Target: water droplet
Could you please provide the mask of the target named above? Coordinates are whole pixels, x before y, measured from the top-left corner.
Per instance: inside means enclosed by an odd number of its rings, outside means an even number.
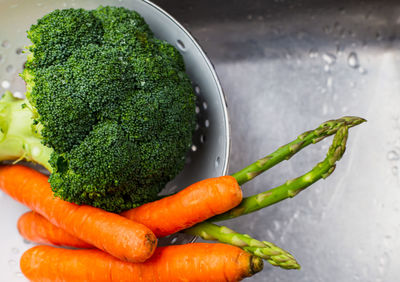
[[[347,59],[348,65],[352,68],[358,68],[359,66],[359,62],[357,54],[355,52],[351,52],[350,54],[349,52],[348,61]]]
[[[327,86],[329,89],[332,88],[333,84],[333,79],[331,76],[327,78]]]
[[[13,94],[14,97],[24,99],[25,97],[26,96],[22,93],[18,91],[15,91]]]
[[[275,236],[271,230],[269,228],[267,231],[267,235],[270,241],[275,241]]]
[[[328,113],[328,105],[327,104],[323,104],[322,109],[322,113],[323,115],[327,115]]]
[[[397,151],[393,150],[392,150],[388,152],[387,155],[387,159],[391,161],[399,160],[400,157]]]
[[[199,86],[197,84],[194,88],[196,94],[200,94],[201,91]]]
[[[338,32],[338,33],[341,38],[345,38],[346,36],[346,32],[345,28],[341,27],[339,31]]]
[[[332,29],[330,26],[327,25],[323,27],[323,31],[327,34],[331,33]]]
[[[279,222],[276,220],[273,221],[275,231],[279,231],[281,226]]]
[[[367,74],[367,70],[364,68],[360,66],[358,69],[359,73],[363,75]]]
[[[12,65],[8,65],[6,68],[6,72],[9,73],[11,73],[13,71],[14,67]]]
[[[322,56],[323,60],[328,64],[331,65],[335,63],[336,61],[336,56],[330,53],[324,53]]]
[[[24,277],[23,273],[21,272],[15,272],[16,277]]]
[[[8,263],[9,267],[14,268],[17,264],[15,260],[11,259],[8,261]]]
[[[5,81],[2,81],[1,85],[4,89],[8,89],[10,87],[10,83],[8,81],[4,80]]]
[[[379,259],[379,266],[383,267],[382,268],[382,271],[384,271],[390,260],[390,258],[387,252],[384,252],[382,256]]]
[[[218,156],[215,161],[215,167],[219,167],[220,163],[220,157]]]
[[[313,48],[311,49],[310,49],[309,53],[309,57],[311,58],[315,58],[319,56],[318,50],[314,48]]]
[[[341,56],[343,52],[343,48],[344,49],[340,44],[336,44],[336,54],[337,56]]]
[[[342,113],[346,113],[348,110],[349,109],[345,106],[343,106],[341,110],[342,110]]]
[[[2,47],[6,48],[10,47],[10,42],[8,40],[4,40],[1,45]]]

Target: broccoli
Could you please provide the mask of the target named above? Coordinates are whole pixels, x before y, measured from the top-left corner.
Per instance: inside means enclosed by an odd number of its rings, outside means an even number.
[[[185,162],[185,156],[191,144],[196,119],[195,108],[195,96],[180,53],[171,45],[155,38],[149,27],[138,13],[119,7],[100,7],[95,10],[72,9],[56,10],[40,19],[28,32],[28,37],[32,42],[22,76],[26,83],[26,99],[22,101],[7,93],[0,101],[0,154],[0,159],[27,159],[44,165],[51,173],[49,181],[56,196],[73,203],[90,205],[114,212],[126,210],[156,199],[161,189],[181,171]],[[11,142],[17,138],[20,142]]]

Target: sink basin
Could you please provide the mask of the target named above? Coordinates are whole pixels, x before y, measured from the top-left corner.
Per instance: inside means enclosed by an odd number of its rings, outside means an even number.
[[[332,175],[324,181],[320,181],[294,198],[253,214],[224,223],[237,231],[247,233],[259,239],[271,241],[291,252],[303,267],[300,271],[284,271],[265,264],[265,270],[247,281],[313,282],[362,281],[399,281],[400,245],[400,168],[400,1],[300,1],[277,0],[229,1],[192,1],[160,0],[156,2],[187,27],[206,52],[215,66],[226,95],[231,126],[230,174],[292,140],[304,131],[315,127],[323,121],[347,115],[356,115],[368,119],[367,123],[350,130],[347,151]],[[303,151],[293,158],[243,186],[246,195],[267,190],[306,172],[323,159],[331,140],[329,139]]]

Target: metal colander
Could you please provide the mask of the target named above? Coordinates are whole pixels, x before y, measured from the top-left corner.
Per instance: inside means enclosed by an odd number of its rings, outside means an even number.
[[[26,30],[39,18],[55,9],[75,8],[96,9],[99,5],[122,6],[137,11],[143,16],[157,38],[162,39],[177,47],[183,56],[186,64],[187,72],[193,83],[193,87],[198,98],[196,110],[198,118],[198,124],[194,135],[192,149],[188,154],[185,168],[175,179],[168,184],[163,193],[167,194],[175,192],[192,183],[206,178],[224,175],[227,171],[230,142],[229,137],[229,125],[226,104],[222,90],[216,74],[212,65],[198,44],[185,28],[163,10],[151,2],[139,0],[120,1],[100,1],[96,0],[74,1],[69,2],[58,0],[47,1],[41,0],[0,0],[0,94],[9,89],[17,96],[22,97],[25,90],[24,83],[18,74],[22,71],[25,60],[25,56],[22,51],[30,43],[26,37]],[[18,266],[21,254],[33,244],[23,240],[18,234],[16,227],[16,223],[20,215],[27,210],[24,206],[20,205],[0,191],[0,220],[2,228],[0,235],[0,240],[3,251],[0,255],[0,270],[2,274],[1,281],[13,281],[24,280]],[[160,239],[160,244],[180,244],[193,241],[194,237],[182,234],[178,234]]]

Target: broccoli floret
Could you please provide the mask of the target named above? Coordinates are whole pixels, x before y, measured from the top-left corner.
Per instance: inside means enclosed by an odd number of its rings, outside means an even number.
[[[22,76],[27,84],[26,103],[34,120],[32,130],[50,150],[48,156],[51,173],[49,180],[55,195],[65,200],[79,204],[87,204],[115,212],[119,212],[154,200],[162,188],[182,170],[195,126],[195,96],[181,56],[173,46],[163,41],[156,39],[142,17],[137,13],[124,8],[110,7],[100,7],[95,10],[89,11],[78,9],[57,10],[43,17],[27,33],[33,44],[27,49],[32,53],[28,57]]]

